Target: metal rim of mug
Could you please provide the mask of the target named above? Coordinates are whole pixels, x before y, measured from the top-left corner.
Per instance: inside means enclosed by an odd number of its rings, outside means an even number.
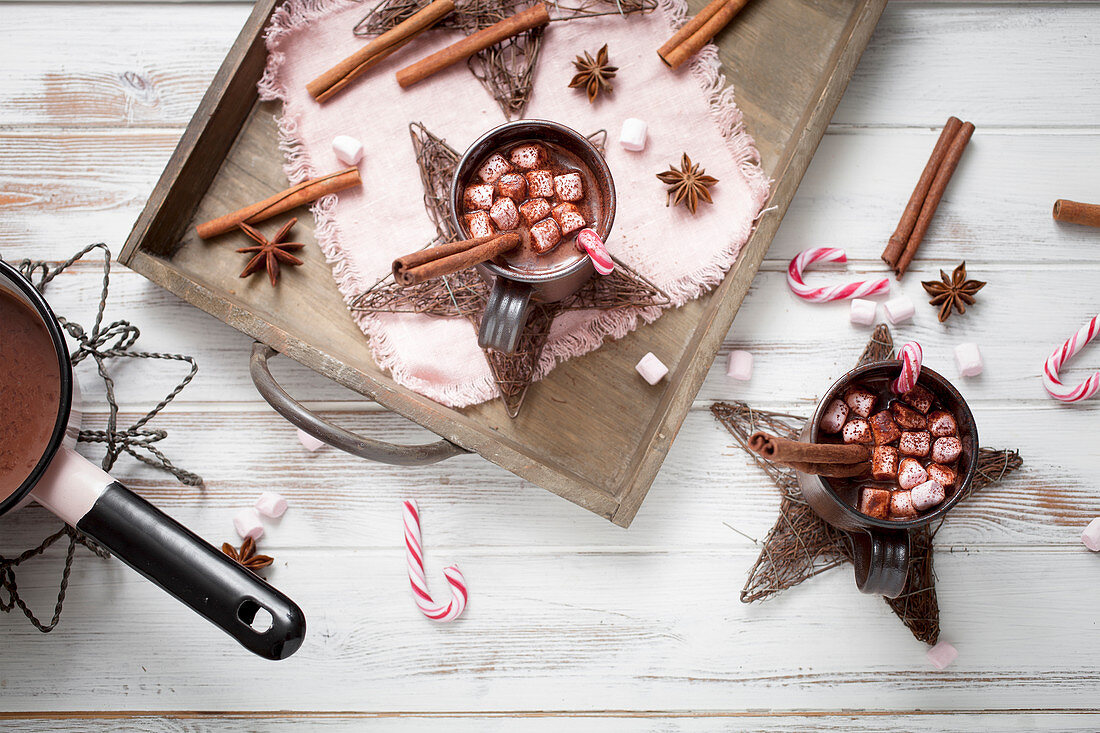
[[[613,177],[604,157],[591,141],[579,132],[563,124],[548,120],[536,119],[522,119],[504,123],[483,133],[466,149],[455,168],[450,189],[451,221],[457,232],[463,231],[458,212],[460,181],[473,152],[484,146],[487,141],[518,127],[530,127],[534,133],[540,128],[551,128],[572,139],[580,146],[587,149],[599,166],[599,171],[594,172],[608,180],[611,196],[606,217],[606,230],[601,235],[605,241],[613,226],[617,207],[614,192],[615,186]],[[512,271],[507,271],[491,262],[485,262],[480,265],[496,275],[520,282],[534,283],[566,277],[591,264],[591,260],[587,253],[574,264],[563,269],[540,274],[524,274]]]
[[[827,492],[849,517],[862,524],[886,529],[912,529],[924,526],[944,516],[961,498],[968,489],[976,472],[979,448],[976,422],[968,405],[956,388],[945,377],[922,365],[918,385],[927,377],[931,377],[930,381],[938,380],[936,389],[945,389],[964,411],[969,424],[973,426],[971,444],[971,458],[964,477],[958,480],[958,488],[934,512],[909,520],[885,520],[871,517],[860,512],[837,495],[827,479],[817,477]],[[820,432],[819,423],[824,409],[837,395],[841,387],[846,387],[864,374],[891,366],[898,367],[898,360],[881,360],[857,367],[844,375],[832,384],[814,412],[810,429],[810,440],[816,442]]]
[[[0,515],[18,505],[38,481],[49,465],[64,439],[72,402],[73,374],[68,348],[57,318],[40,292],[15,268],[0,259],[0,276],[13,284],[16,289],[28,299],[45,325],[53,343],[58,360],[61,384],[57,419],[50,439],[39,461],[27,477],[15,491],[0,502]]]

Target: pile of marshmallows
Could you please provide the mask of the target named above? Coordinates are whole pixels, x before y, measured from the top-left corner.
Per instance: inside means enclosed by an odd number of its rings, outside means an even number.
[[[278,493],[270,492],[262,492],[252,508],[246,509],[239,512],[234,516],[233,521],[235,530],[242,539],[251,538],[254,542],[264,535],[264,518],[273,519],[281,517],[286,511],[288,504],[286,499]]]

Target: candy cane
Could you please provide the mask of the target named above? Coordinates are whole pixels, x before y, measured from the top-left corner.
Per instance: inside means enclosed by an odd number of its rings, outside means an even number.
[[[908,392],[916,385],[921,369],[923,355],[921,346],[916,342],[909,342],[903,345],[897,358],[902,361],[902,368],[901,373],[891,385],[892,391],[896,394],[904,394]]]
[[[409,579],[417,607],[427,618],[441,622],[448,622],[457,619],[463,612],[467,603],[468,593],[464,577],[456,566],[448,566],[443,572],[451,588],[451,597],[446,603],[438,603],[434,601],[428,591],[425,577],[418,505],[414,500],[407,500],[403,502],[404,513],[404,529]]]
[[[597,272],[602,275],[608,275],[613,271],[615,265],[598,234],[590,228],[586,228],[577,233],[576,241],[588,254]]]
[[[890,286],[888,277],[875,280],[859,281],[840,286],[811,288],[804,283],[802,274],[817,262],[838,262],[843,263],[847,261],[845,251],[838,248],[823,248],[807,249],[791,260],[788,268],[787,281],[790,288],[796,295],[812,302],[826,302],[841,299],[856,298],[889,292]]]
[[[1059,348],[1055,350],[1045,362],[1043,373],[1044,387],[1052,397],[1065,402],[1077,402],[1088,398],[1100,391],[1100,371],[1096,372],[1074,388],[1066,388],[1060,380],[1058,374],[1062,365],[1076,354],[1100,333],[1100,313],[1084,325]]]

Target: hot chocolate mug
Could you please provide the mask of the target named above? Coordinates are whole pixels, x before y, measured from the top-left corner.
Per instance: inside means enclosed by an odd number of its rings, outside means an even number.
[[[586,255],[567,267],[549,272],[520,272],[492,262],[485,262],[476,266],[482,276],[492,286],[479,332],[479,346],[506,353],[513,353],[518,345],[532,302],[554,302],[567,298],[588,282],[595,272],[591,259]],[[604,157],[592,142],[579,133],[559,123],[543,120],[517,120],[499,126],[485,133],[468,148],[456,167],[450,190],[451,217],[456,233],[465,231],[461,221],[462,196],[466,186],[473,178],[476,166],[489,154],[502,148],[523,142],[540,141],[555,145],[576,156],[591,173],[599,190],[593,193],[600,201],[599,220],[592,226],[605,242],[610,234],[616,211],[616,198],[614,182]],[[575,246],[567,241],[558,246]]]
[[[0,515],[34,500],[97,542],[128,565],[223,630],[255,654],[270,659],[286,659],[301,646],[305,632],[304,614],[292,600],[141,498],[73,450],[79,425],[79,410],[73,410],[76,382],[61,325],[40,293],[18,271],[0,259],[0,297],[9,297],[22,304],[48,333],[54,356],[42,355],[53,374],[52,360],[56,357],[60,383],[57,415],[43,445],[26,448],[31,460],[40,456],[23,481],[5,496],[0,491]],[[0,348],[12,348],[12,324],[0,323]],[[24,383],[16,374],[0,374],[11,386]]]
[[[910,533],[915,529],[940,520],[967,491],[975,475],[978,455],[978,438],[974,417],[963,397],[948,380],[927,367],[922,367],[917,384],[929,390],[943,407],[955,416],[963,451],[958,459],[957,480],[940,505],[927,513],[909,520],[878,519],[863,514],[839,495],[830,481],[841,481],[799,472],[800,486],[804,497],[811,507],[825,522],[848,533],[852,544],[856,584],[861,592],[895,598],[904,590],[908,570],[910,550]],[[828,406],[851,385],[861,383],[885,383],[897,377],[901,364],[895,359],[866,364],[855,368],[836,381],[825,394],[799,439],[816,444],[821,438],[820,422]]]

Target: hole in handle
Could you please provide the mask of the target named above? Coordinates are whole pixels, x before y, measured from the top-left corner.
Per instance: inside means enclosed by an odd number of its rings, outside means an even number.
[[[274,618],[271,612],[252,599],[245,599],[238,608],[237,614],[238,618],[246,625],[256,632],[262,634],[270,630],[274,624]]]

